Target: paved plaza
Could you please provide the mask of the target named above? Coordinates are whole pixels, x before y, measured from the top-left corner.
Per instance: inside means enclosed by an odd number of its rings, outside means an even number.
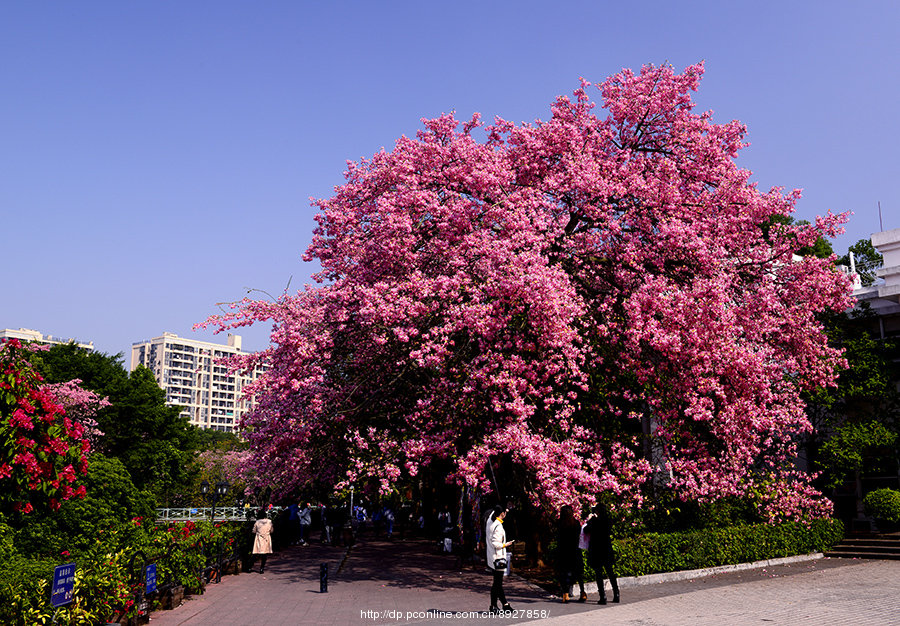
[[[563,605],[552,594],[514,575],[505,584],[508,599],[517,613],[511,616],[488,616],[490,578],[483,569],[472,565],[461,567],[452,556],[440,554],[430,541],[363,541],[350,549],[318,545],[291,548],[271,556],[265,574],[249,573],[224,577],[221,583],[209,585],[204,595],[192,597],[176,610],[153,613],[152,626],[186,625],[425,624],[537,623],[543,626],[570,624],[653,625],[750,624],[863,624],[867,625],[900,624],[900,562],[824,558],[692,579],[622,588],[622,604],[596,605],[596,593],[584,604],[573,602]],[[328,563],[329,575],[328,593],[320,593],[319,564]]]

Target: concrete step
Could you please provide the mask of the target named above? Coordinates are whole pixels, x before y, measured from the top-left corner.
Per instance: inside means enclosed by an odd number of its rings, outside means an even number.
[[[849,558],[860,558],[900,560],[900,535],[896,534],[872,533],[851,533],[842,541],[833,547],[831,551],[825,553],[826,556]]]
[[[900,560],[900,552],[869,552],[835,551],[824,552],[825,557],[848,558],[871,559],[876,560]]]
[[[900,549],[900,541],[893,539],[845,539],[837,545],[844,546],[878,546],[886,548],[895,548]]]
[[[834,552],[852,552],[885,553],[896,553],[900,554],[900,550],[889,548],[891,547],[878,546],[856,545],[851,546],[840,544],[833,547],[831,551]]]

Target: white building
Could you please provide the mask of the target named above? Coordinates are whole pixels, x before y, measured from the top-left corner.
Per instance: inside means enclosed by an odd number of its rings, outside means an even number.
[[[883,257],[883,267],[876,270],[876,275],[884,280],[883,283],[861,288],[854,290],[854,295],[859,302],[867,302],[878,318],[878,327],[877,332],[882,339],[900,336],[900,228],[873,234],[871,238],[872,244]]]
[[[44,345],[53,345],[73,343],[79,347],[89,351],[94,351],[93,342],[85,343],[78,342],[74,339],[65,339],[55,338],[51,335],[44,335],[36,330],[21,328],[15,330],[6,328],[0,331],[0,340],[7,339],[19,339],[20,341],[35,342]]]
[[[183,407],[181,415],[189,418],[191,423],[199,427],[229,432],[233,431],[238,419],[251,408],[251,403],[242,397],[242,389],[257,376],[257,372],[251,377],[230,374],[226,366],[217,362],[224,357],[241,353],[241,336],[229,334],[227,345],[182,338],[172,333],[164,332],[162,336],[132,344],[130,371],[142,365],[151,370],[166,394],[166,405]]]

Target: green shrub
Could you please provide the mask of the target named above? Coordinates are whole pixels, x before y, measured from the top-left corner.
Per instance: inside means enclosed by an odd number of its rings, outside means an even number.
[[[157,580],[162,584],[170,581],[196,593],[202,591],[202,581],[197,571],[207,562],[203,551],[212,552],[221,544],[225,553],[231,553],[234,527],[226,524],[215,526],[209,522],[177,524],[163,527],[136,518],[127,522],[99,530],[89,543],[75,551],[65,551],[52,558],[23,554],[10,539],[15,533],[0,520],[0,608],[0,624],[50,624],[56,610],[50,605],[49,588],[55,567],[66,562],[76,562],[74,594],[73,602],[56,612],[57,624],[96,624],[138,615],[135,594],[143,583],[141,570],[145,563],[155,563],[157,567]],[[152,611],[156,606],[154,601],[147,608]]]
[[[884,520],[893,523],[900,523],[900,491],[886,488],[872,491],[865,496],[863,500],[864,509],[866,514],[877,519]]]
[[[616,573],[621,576],[639,576],[648,574],[704,568],[791,556],[827,550],[843,537],[843,526],[839,520],[815,520],[808,524],[792,522],[775,525],[758,524],[669,533],[648,533],[614,541],[614,548],[617,558]],[[586,579],[596,579],[595,573],[586,565]]]
[[[136,489],[120,460],[107,458],[100,454],[95,454],[91,456],[88,474],[84,480],[89,493],[85,499],[64,501],[59,510],[50,515],[26,520],[16,532],[16,545],[21,553],[46,557],[55,557],[64,551],[77,555],[94,544],[99,534],[107,535],[127,524],[135,517],[150,518],[155,515],[155,503],[150,493]]]
[[[646,533],[669,533],[715,527],[728,527],[762,522],[754,502],[750,499],[733,497],[722,498],[711,502],[682,501],[669,491],[662,490],[654,495],[654,506],[650,508],[624,511],[624,519],[614,525],[613,532],[616,537],[625,537],[636,530]]]

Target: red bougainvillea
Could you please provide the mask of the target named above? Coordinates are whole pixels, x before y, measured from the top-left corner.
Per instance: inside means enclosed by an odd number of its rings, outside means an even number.
[[[85,497],[85,487],[78,482],[87,471],[87,456],[91,447],[85,436],[85,427],[77,420],[70,417],[54,392],[41,384],[41,378],[33,369],[27,357],[32,346],[23,346],[17,339],[0,342],[0,509],[4,512],[14,511],[25,514],[44,507],[56,509],[62,500]]]

